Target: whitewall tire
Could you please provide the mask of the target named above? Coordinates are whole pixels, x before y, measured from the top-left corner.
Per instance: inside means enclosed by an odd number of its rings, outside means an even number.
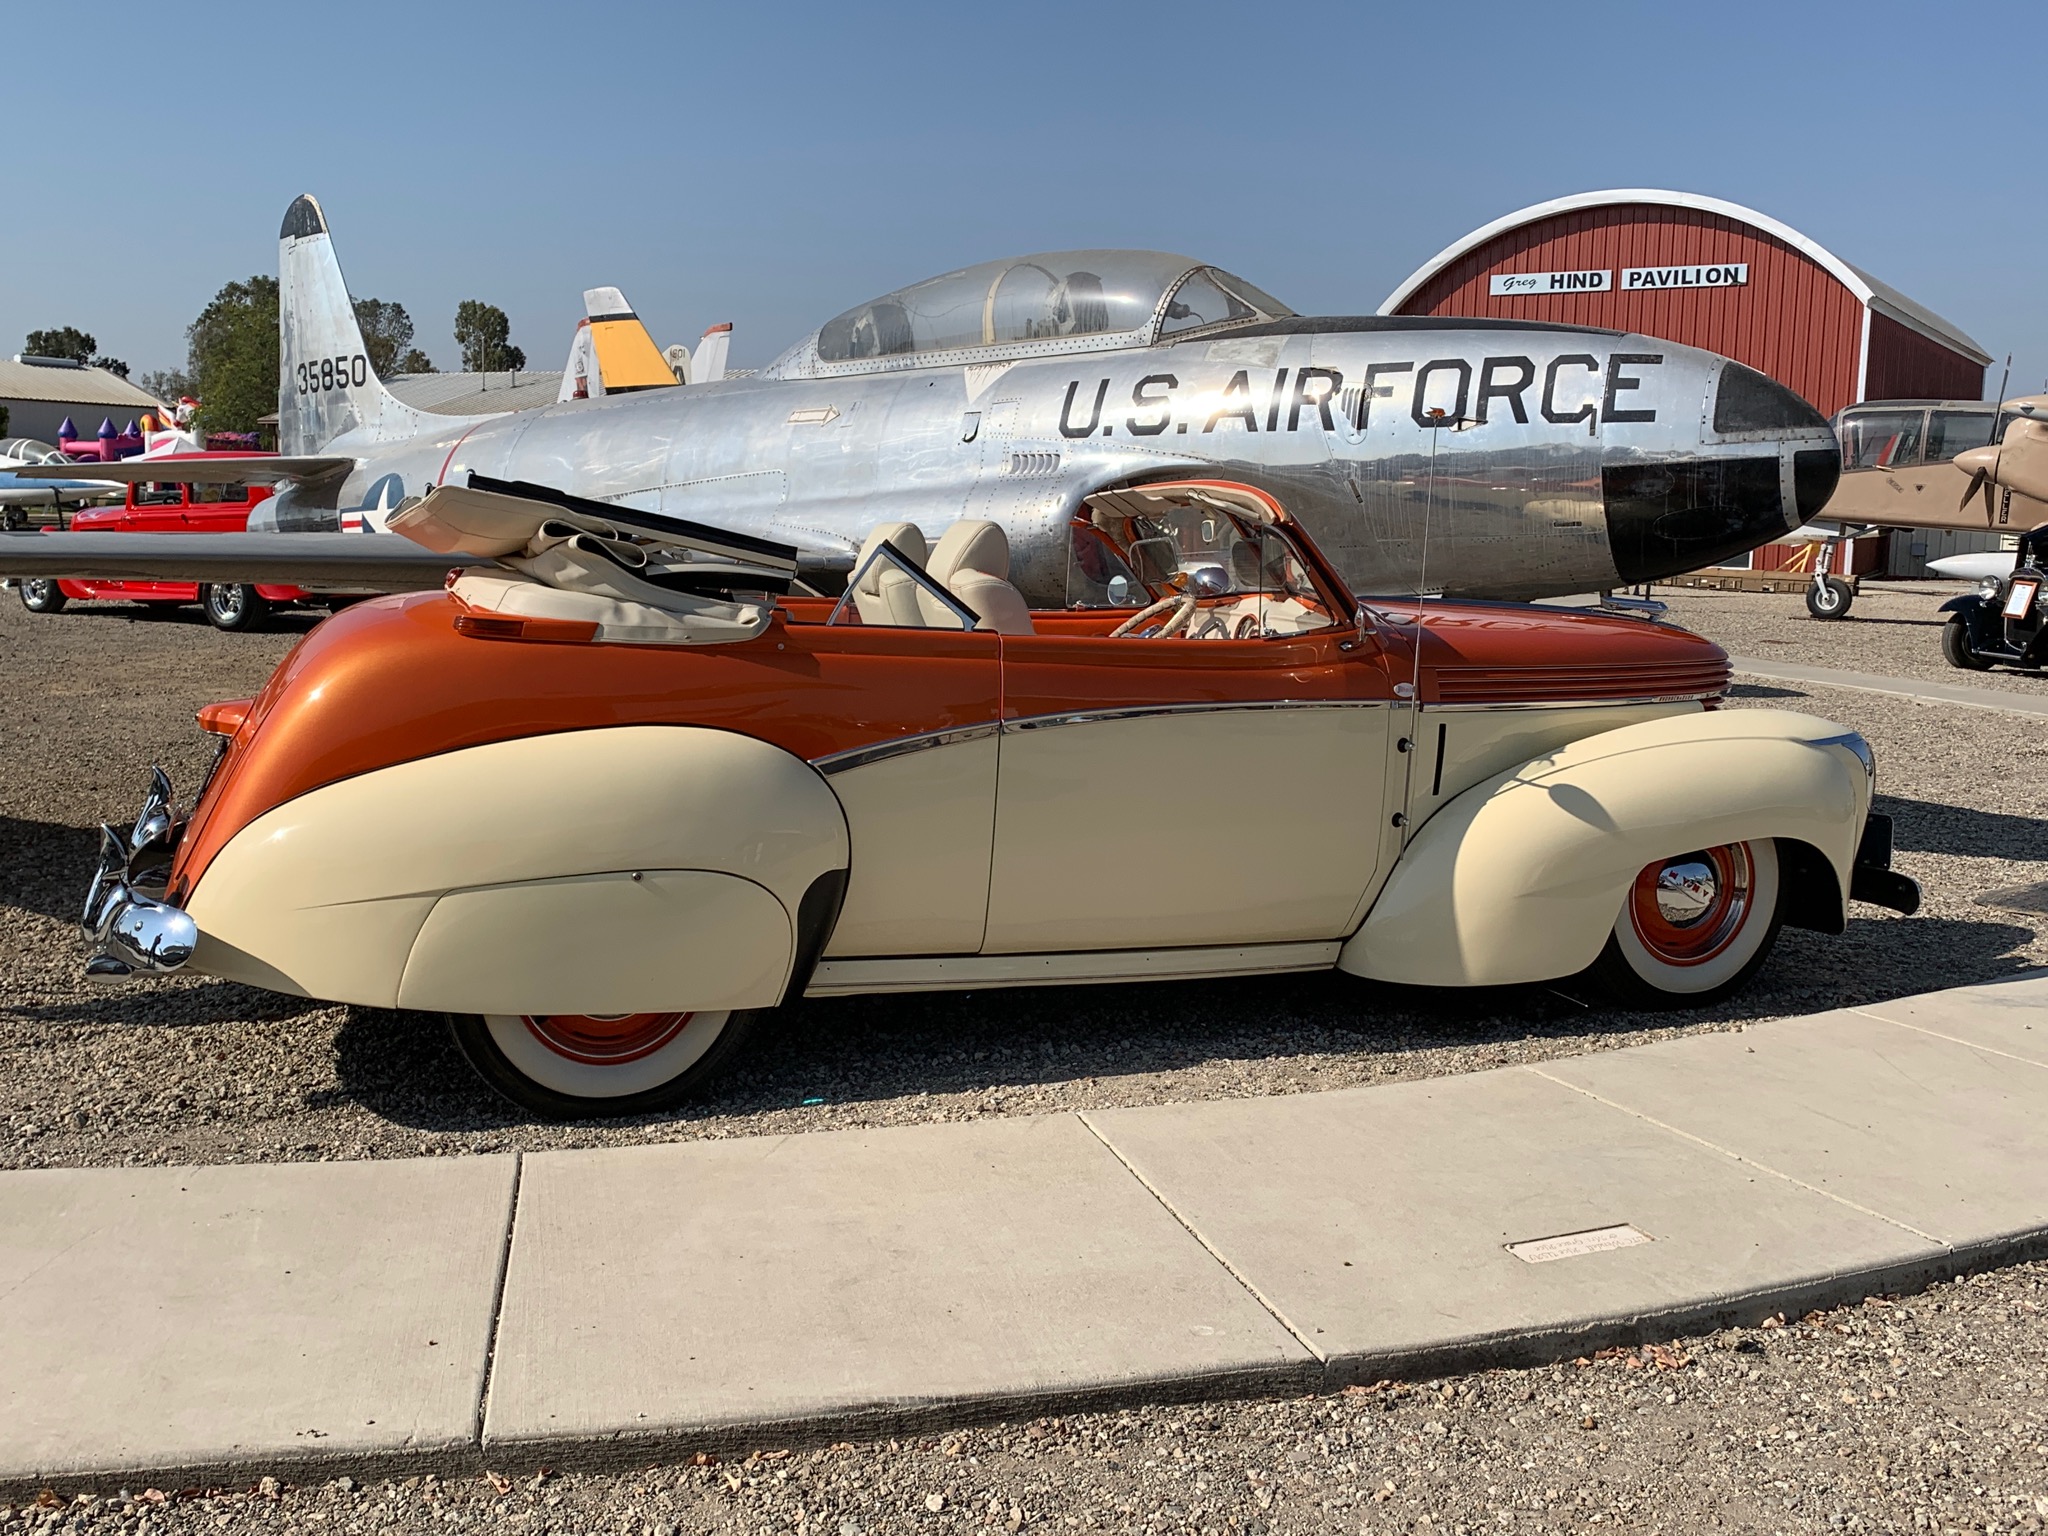
[[[725,1068],[750,1032],[756,1012],[652,1012],[610,1016],[450,1015],[451,1028],[460,1050],[489,1085],[521,1106],[549,1118],[581,1118],[635,1114],[673,1106]]]
[[[1606,947],[1591,974],[1616,1000],[1637,1007],[1673,1007],[1708,1003],[1733,992],[1749,979],[1768,956],[1780,927],[1781,871],[1773,842],[1765,839],[1704,849],[1656,861],[1641,870],[1628,891]]]

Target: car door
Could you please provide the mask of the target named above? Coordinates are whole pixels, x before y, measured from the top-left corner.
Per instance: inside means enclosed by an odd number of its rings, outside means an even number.
[[[1004,638],[1004,723],[1000,746],[994,846],[984,954],[1154,948],[1332,939],[1349,932],[1381,858],[1391,688],[1377,652],[1355,629],[1339,626],[1299,635],[1262,638],[1140,639],[1054,633]]]
[[[856,623],[791,626],[789,644],[811,646],[821,729],[855,738],[848,746],[807,755],[837,795],[847,820],[850,848],[847,890],[826,957],[973,954],[984,940],[996,787],[1000,700],[999,637],[990,632]]]

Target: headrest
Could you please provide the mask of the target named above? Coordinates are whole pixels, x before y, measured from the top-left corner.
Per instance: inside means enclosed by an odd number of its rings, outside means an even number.
[[[923,531],[916,524],[905,521],[879,523],[872,531],[863,545],[855,562],[855,570],[860,571],[884,542],[892,543],[915,563],[924,566],[928,552],[927,542]],[[856,589],[861,595],[880,596],[880,578],[891,567],[886,561],[866,570]]]
[[[951,525],[945,532],[926,565],[927,573],[944,586],[959,571],[972,571],[1007,579],[1010,565],[1010,552],[1007,537],[1000,525],[990,520],[962,519]]]

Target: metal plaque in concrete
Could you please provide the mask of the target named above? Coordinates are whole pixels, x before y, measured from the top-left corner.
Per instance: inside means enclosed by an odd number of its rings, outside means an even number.
[[[635,1439],[806,1419],[806,1431],[904,1421],[927,1409],[969,1399],[982,1411],[1085,1398],[1147,1382],[1201,1384],[1307,1382],[1311,1358],[1073,1116],[529,1155],[526,1159],[485,1424],[486,1447],[500,1449],[596,1435]]]
[[[1088,1121],[1216,1252],[1344,1376],[1555,1356],[1558,1341],[1646,1319],[1705,1327],[1775,1294],[1797,1295],[1842,1273],[1938,1258],[1937,1246],[1896,1226],[1741,1164],[1521,1068],[1368,1089],[1243,1101],[1087,1112]],[[1620,1228],[1650,1241],[1567,1241],[1534,1251],[1558,1256],[1532,1265],[1516,1245]]]
[[[296,1458],[427,1451],[473,1443],[517,1164],[511,1156],[315,1164],[0,1172],[0,1338],[7,1340],[0,1380],[0,1481],[76,1473],[281,1466]]]
[[[2039,1231],[2048,1212],[2048,1069],[1933,1034],[1853,1013],[1836,1013],[1544,1064],[1541,1071],[1751,1161],[1960,1248]]]
[[[2048,976],[2032,971],[2023,976],[1984,985],[1919,995],[1859,1007],[1855,1012],[1900,1023],[2048,1067]]]

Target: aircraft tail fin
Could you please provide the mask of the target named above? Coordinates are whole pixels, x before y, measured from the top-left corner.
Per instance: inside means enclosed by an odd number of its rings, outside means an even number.
[[[279,389],[279,447],[287,455],[315,454],[342,433],[361,427],[371,427],[377,437],[397,441],[422,430],[422,416],[387,392],[369,364],[365,345],[320,205],[308,194],[296,198],[286,212],[280,232],[279,305],[281,371]]]
[[[705,332],[694,355],[692,373],[693,382],[701,383],[714,382],[724,378],[728,348],[733,328],[729,321],[712,327]]]
[[[557,399],[561,402],[677,385],[679,378],[673,362],[659,350],[619,288],[599,287],[584,291],[585,317],[578,321]]]
[[[674,387],[677,377],[618,288],[600,287],[585,291],[584,298],[589,335],[605,393],[610,394],[650,388]]]

